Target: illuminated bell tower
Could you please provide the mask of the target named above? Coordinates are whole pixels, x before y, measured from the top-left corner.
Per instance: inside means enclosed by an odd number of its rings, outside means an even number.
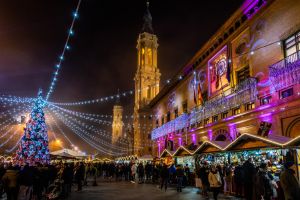
[[[119,98],[118,97],[116,105],[114,105],[113,110],[113,114],[112,131],[112,144],[116,144],[119,138],[123,137],[123,128],[124,124],[122,118],[123,112],[123,108],[120,104]]]
[[[146,131],[142,131],[145,121],[142,125],[142,122],[138,119],[146,114],[140,111],[145,109],[151,100],[158,94],[159,90],[160,77],[161,75],[157,66],[157,56],[158,40],[156,35],[154,34],[152,26],[152,18],[151,14],[149,10],[149,2],[147,2],[147,6],[146,11],[143,18],[144,21],[141,33],[139,35],[137,42],[137,69],[134,80],[135,82],[135,93],[134,116],[134,152],[137,154],[144,154],[139,152],[141,146],[143,146],[148,139]]]

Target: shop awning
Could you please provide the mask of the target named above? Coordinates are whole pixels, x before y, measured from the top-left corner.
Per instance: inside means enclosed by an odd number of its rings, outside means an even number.
[[[189,156],[193,154],[192,152],[183,146],[181,146],[174,152],[173,156]]]
[[[50,155],[56,157],[71,158],[81,158],[86,157],[86,155],[80,152],[75,151],[70,149],[61,149],[63,150],[53,151],[55,152],[50,152]]]
[[[269,135],[269,137],[263,137],[251,134],[243,134],[240,136],[235,140],[223,149],[229,151],[234,150],[232,151],[239,150],[251,149],[264,148],[283,148],[285,144],[286,144],[292,139],[287,137],[275,135]]]
[[[173,152],[166,149],[160,154],[160,158],[168,157],[172,157],[174,152],[173,150]]]

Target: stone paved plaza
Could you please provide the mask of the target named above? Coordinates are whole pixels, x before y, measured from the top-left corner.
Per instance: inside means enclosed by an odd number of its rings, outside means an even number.
[[[69,199],[76,200],[83,200],[87,199],[92,200],[149,200],[168,200],[166,199],[175,200],[196,200],[203,199],[199,193],[199,189],[190,187],[183,189],[182,193],[178,193],[175,187],[168,188],[166,192],[159,189],[157,185],[147,184],[141,184],[126,182],[108,182],[98,181],[98,186],[85,186],[82,191],[79,192],[73,191]],[[221,194],[219,199],[236,199],[232,197],[225,197]],[[210,194],[210,199],[212,199],[212,194]],[[75,185],[73,189],[76,189]]]

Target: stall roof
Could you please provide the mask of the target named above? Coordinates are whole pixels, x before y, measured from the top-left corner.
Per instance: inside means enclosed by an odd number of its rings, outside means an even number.
[[[174,152],[173,156],[181,156],[192,155],[193,153],[185,147],[183,146],[181,146]]]
[[[240,150],[245,149],[262,148],[275,147],[279,148],[283,148],[284,144],[286,144],[292,139],[287,137],[281,136],[271,135],[268,137],[262,137],[257,135],[251,134],[246,134],[248,133],[244,134],[243,134],[224,148],[222,149],[225,150]]]
[[[290,147],[299,146],[300,144],[300,136],[298,136],[292,139],[283,145],[286,147]]]
[[[229,145],[230,142],[220,141],[204,141],[194,152],[193,154],[206,153],[210,153],[222,151],[227,145]]]
[[[175,151],[170,151],[166,149],[165,148],[163,152],[162,152],[160,156],[161,158],[164,157],[168,157],[168,155],[172,157],[174,152]]]
[[[70,158],[85,157],[86,155],[82,153],[69,149],[63,149],[61,150],[55,151],[50,153],[50,155],[55,156],[68,157]]]
[[[175,156],[191,155],[203,153],[214,153],[224,151],[240,150],[260,148],[268,148],[273,147],[278,148],[282,148],[294,145],[299,145],[300,141],[300,136],[293,139],[288,137],[277,135],[269,135],[269,137],[262,137],[257,135],[245,133],[240,136],[232,142],[226,141],[205,141],[193,152],[189,150],[183,146],[178,147],[177,151],[169,151],[166,149],[162,152],[160,157],[167,157],[168,155],[172,157]]]

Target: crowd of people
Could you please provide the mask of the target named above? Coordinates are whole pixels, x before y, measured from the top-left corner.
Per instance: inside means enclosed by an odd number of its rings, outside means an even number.
[[[293,162],[285,162],[283,171],[280,174],[277,181],[268,169],[267,163],[263,162],[259,165],[254,165],[252,159],[250,158],[242,164],[233,164],[221,165],[209,164],[206,162],[201,163],[201,164],[197,170],[197,176],[201,181],[201,194],[208,199],[208,191],[211,191],[215,200],[217,200],[220,192],[227,194],[233,194],[238,197],[248,200],[272,200],[277,199],[295,200],[300,199],[300,189],[299,184],[295,176],[295,172],[291,167],[293,166]]]
[[[177,186],[177,192],[182,192],[182,187],[190,185],[194,185],[192,179],[190,168],[186,165],[167,165],[162,163],[154,164],[152,162],[142,163],[117,163],[113,162],[105,163],[91,163],[78,162],[74,163],[60,163],[49,165],[45,165],[37,164],[33,166],[26,165],[22,166],[15,166],[11,163],[7,163],[0,165],[0,176],[1,180],[0,189],[0,195],[6,194],[8,200],[53,199],[60,199],[67,198],[70,194],[72,185],[78,185],[73,190],[81,191],[83,186],[90,184],[93,186],[97,186],[97,179],[101,177],[105,181],[109,182],[114,181],[126,181],[139,184],[148,183],[157,184],[161,190],[166,191],[169,185]],[[235,185],[234,194],[239,197],[242,197],[248,200],[268,200],[279,199],[296,200],[300,199],[300,190],[298,182],[291,167],[294,164],[290,162],[285,163],[285,168],[280,175],[280,181],[277,183],[271,173],[269,173],[267,164],[263,163],[257,167],[253,164],[251,158],[241,165],[216,165],[205,162],[198,166],[195,171],[197,179],[201,180],[201,193],[204,198],[208,198],[208,191],[212,192],[215,200],[218,199],[219,193],[229,194],[233,194],[232,181]],[[88,178],[93,181],[88,182]]]
[[[70,194],[72,186],[77,184],[76,191],[81,191],[83,186],[88,185],[88,177],[92,179],[92,185],[97,186],[97,178],[103,177],[102,178],[107,181],[126,181],[139,184],[146,183],[160,184],[161,188],[167,190],[167,186],[171,183],[178,183],[178,192],[181,192],[183,184],[188,184],[189,176],[190,172],[188,167],[177,166],[177,168],[173,165],[169,167],[166,165],[159,164],[155,165],[150,162],[144,164],[142,163],[117,163],[113,162],[105,163],[89,163],[79,162],[75,163],[60,163],[49,165],[42,165],[38,163],[34,166],[26,165],[22,166],[14,165],[11,163],[4,163],[0,165],[0,197],[6,194],[8,200],[45,199],[60,199],[67,198]]]

